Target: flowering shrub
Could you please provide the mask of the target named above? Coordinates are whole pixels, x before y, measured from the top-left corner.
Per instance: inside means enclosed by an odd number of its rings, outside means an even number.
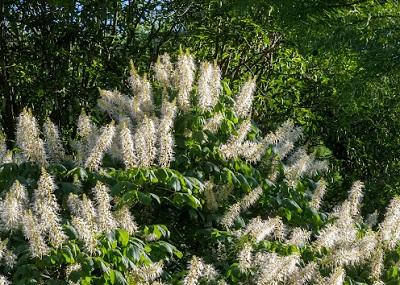
[[[2,139],[0,150],[1,165],[0,182],[2,186],[0,212],[1,228],[0,239],[0,284],[133,284],[379,284],[399,282],[397,271],[400,205],[398,197],[393,199],[382,222],[377,226],[376,216],[364,221],[360,211],[363,194],[363,184],[355,181],[347,199],[328,214],[320,210],[327,184],[322,177],[329,165],[301,145],[302,130],[287,120],[275,131],[263,136],[251,118],[252,99],[256,88],[254,79],[247,80],[235,96],[222,78],[218,65],[202,62],[196,75],[197,65],[191,55],[182,53],[174,65],[166,54],[154,66],[154,82],[140,76],[132,66],[129,81],[133,96],[124,95],[116,91],[100,90],[99,108],[104,112],[103,125],[96,125],[88,114],[82,113],[77,124],[77,134],[67,143],[62,142],[58,129],[48,118],[41,129],[29,109],[19,115],[15,150],[8,151]]]

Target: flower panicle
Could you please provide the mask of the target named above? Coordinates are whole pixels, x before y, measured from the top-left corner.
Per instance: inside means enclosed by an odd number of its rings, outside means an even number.
[[[308,282],[312,281],[315,277],[318,271],[318,264],[313,261],[309,263],[304,267],[303,268],[299,268],[297,272],[290,277],[288,284],[295,285],[300,285],[309,284]]]
[[[330,276],[325,279],[323,284],[330,285],[341,285],[344,283],[345,275],[346,277],[346,272],[343,267],[337,267],[332,273]]]
[[[92,122],[90,116],[87,115],[83,109],[77,121],[77,133],[78,137],[74,144],[74,147],[76,151],[76,157],[78,164],[82,166],[84,162],[85,158],[87,158],[96,144],[98,138],[99,132],[98,128]]]
[[[144,167],[148,167],[154,164],[157,154],[156,141],[157,143],[157,132],[155,120],[153,118],[145,116],[142,121],[139,125],[136,131],[134,139],[134,144],[136,149],[138,161],[139,166]]]
[[[238,255],[238,261],[239,269],[243,272],[245,272],[250,269],[253,265],[253,249],[251,245],[252,244],[246,243],[241,250]]]
[[[400,197],[395,196],[391,201],[388,206],[386,212],[384,220],[380,223],[379,228],[380,235],[379,238],[383,244],[385,249],[391,250],[395,248],[400,239],[400,226],[398,222],[400,218]]]
[[[48,155],[50,160],[54,162],[58,162],[63,160],[65,157],[65,151],[63,146],[58,128],[49,118],[47,118],[43,126],[44,133],[45,139],[45,144]]]
[[[6,193],[4,201],[0,201],[0,217],[3,227],[7,230],[11,231],[19,229],[23,218],[22,213],[27,209],[29,201],[28,194],[26,189],[17,179],[13,184],[8,192]]]
[[[112,91],[106,90],[100,90],[100,98],[98,101],[98,105],[101,110],[105,112],[111,117],[115,120],[119,121],[122,118],[130,115],[131,107],[131,101],[129,97],[122,94],[116,90]]]
[[[319,209],[323,200],[324,195],[325,195],[327,184],[325,180],[324,179],[320,179],[318,182],[313,194],[310,202],[310,206],[317,210]]]
[[[164,100],[162,108],[162,116],[159,123],[158,128],[158,155],[157,159],[160,166],[165,167],[169,167],[170,163],[174,160],[174,142],[173,129],[174,121],[177,109],[175,101],[171,102]]]
[[[234,108],[234,111],[239,118],[245,118],[249,116],[251,112],[251,109],[254,98],[254,94],[256,87],[255,78],[253,78],[244,83],[240,90],[240,91],[235,100],[233,108]]]
[[[228,228],[232,226],[235,220],[240,214],[242,212],[248,210],[251,206],[255,204],[261,196],[264,190],[260,187],[256,187],[256,188],[246,195],[240,200],[236,203],[230,206],[227,211],[222,218],[220,222],[220,224]]]
[[[242,145],[248,134],[252,126],[251,123],[250,119],[245,119],[240,125],[236,133],[237,134],[232,135],[226,143],[221,145],[220,147],[220,151],[223,156],[227,159],[229,159],[237,157],[241,155]]]
[[[173,63],[172,65],[170,55],[166,53],[160,56],[159,56],[156,62],[153,67],[153,68],[155,75],[155,79],[163,85],[163,86],[168,88],[171,87],[172,82],[171,81],[171,77],[173,73]]]
[[[235,219],[240,215],[241,210],[240,203],[238,202],[229,207],[227,212],[225,213],[220,222],[220,224],[226,228],[230,228],[234,223]]]
[[[183,281],[183,285],[194,285],[199,284],[199,279],[201,278],[203,270],[204,270],[204,264],[202,259],[197,257],[198,256],[193,256],[189,264],[189,268],[188,272]]]
[[[278,239],[282,239],[284,232],[282,221],[279,217],[273,218],[268,218],[267,220],[263,220],[259,217],[251,219],[244,230],[241,234],[241,236],[248,234],[254,238],[257,243],[265,239],[269,236],[274,235]]]
[[[348,244],[343,244],[333,250],[332,254],[327,257],[327,263],[335,267],[340,266],[354,266],[362,263],[369,259],[374,251],[377,244],[376,235],[368,234],[361,239]]]
[[[9,152],[7,148],[5,135],[1,132],[0,133],[0,163],[7,163],[7,156],[8,152]]]
[[[382,247],[381,246],[377,246],[377,247],[373,254],[372,252],[371,264],[371,268],[370,275],[373,280],[378,281],[380,280],[384,267],[384,252]]]
[[[240,153],[241,156],[247,160],[245,161],[252,163],[256,163],[260,161],[262,159],[266,152],[268,147],[268,143],[265,142],[265,140],[263,140],[259,142],[248,141],[244,142],[241,146]]]
[[[221,90],[221,72],[219,68],[216,64],[212,64],[208,62],[204,62],[200,64],[200,74],[198,82],[198,104],[201,110],[209,110],[213,109],[218,102]]]
[[[84,139],[88,139],[91,134],[92,134],[94,126],[90,118],[83,109],[78,119],[77,126],[77,130],[79,137]]]
[[[5,265],[10,268],[13,268],[16,262],[16,256],[7,246],[8,240],[1,240],[0,238],[0,261],[2,261],[3,260]]]
[[[217,133],[224,119],[224,114],[221,112],[219,112],[215,114],[214,113],[213,117],[209,118],[206,122],[203,128],[203,130],[207,130],[214,134]]]
[[[90,225],[83,218],[76,216],[72,216],[71,219],[71,224],[75,229],[78,235],[78,239],[82,241],[84,246],[84,249],[90,254],[91,254],[95,253],[97,245],[97,241],[96,234],[97,234]]]
[[[78,239],[82,241],[85,249],[89,254],[93,254],[96,250],[97,242],[96,236],[99,232],[99,227],[97,223],[97,213],[92,202],[84,193],[81,200],[76,194],[70,193],[68,197],[67,204],[71,212],[71,223],[74,228],[78,234]]]
[[[200,279],[203,278],[209,282],[213,281],[214,280],[218,277],[218,273],[213,266],[208,264],[204,263],[203,259],[196,256],[193,256],[189,264],[189,267],[188,272],[183,281],[183,285],[193,285],[200,284]]]
[[[282,124],[275,132],[267,134],[264,139],[267,143],[273,145],[275,152],[280,158],[280,159],[284,159],[287,155],[291,153],[295,146],[295,143],[303,136],[303,131],[301,127],[295,127],[293,121],[289,119]]]
[[[158,284],[158,282],[156,279],[160,277],[163,272],[163,262],[159,261],[161,262],[155,262],[148,264],[134,267],[133,270],[131,270],[129,274],[131,278],[132,278],[140,284]]]
[[[217,210],[219,206],[218,203],[217,198],[214,191],[214,186],[212,182],[210,181],[209,181],[205,183],[204,195],[205,199],[205,205],[208,211],[213,212]]]
[[[108,187],[100,182],[97,182],[96,186],[93,189],[94,199],[96,204],[97,222],[100,231],[108,233],[117,228],[117,223],[111,211],[112,205],[111,207],[111,202],[112,198],[109,194],[110,190]]]
[[[178,92],[177,102],[179,107],[183,112],[187,112],[191,106],[190,98],[190,94],[193,88],[193,84],[195,76],[196,66],[193,57],[188,54],[184,53],[180,55],[179,54],[174,75],[174,85]]]
[[[271,284],[286,284],[290,277],[298,270],[298,266],[300,259],[299,255],[293,254],[286,256],[280,256],[275,253],[260,253],[260,252],[256,254],[255,261],[258,266],[258,270],[256,273],[255,278],[256,284],[264,285]]]
[[[308,155],[304,147],[296,149],[298,150],[292,154],[288,159],[289,164],[284,167],[285,176],[291,185],[295,185],[295,182],[300,178],[304,176],[312,176],[318,173],[321,173],[327,171],[328,165],[326,161],[320,161],[315,159],[313,155]]]
[[[21,149],[26,159],[30,161],[35,162],[42,166],[47,166],[48,164],[44,141],[42,140],[36,119],[32,114],[30,110],[25,109],[19,114],[16,130],[16,142],[17,146]]]
[[[298,227],[297,227],[292,230],[292,231],[290,239],[286,242],[289,244],[292,244],[298,246],[298,247],[302,247],[306,245],[309,241],[311,236],[311,232]]]
[[[85,167],[89,169],[90,170],[98,170],[99,167],[102,161],[103,157],[105,153],[111,146],[115,133],[115,127],[113,122],[108,125],[102,128],[101,134],[100,135],[95,145],[91,151],[85,163]]]
[[[241,209],[243,211],[245,211],[255,204],[259,199],[263,193],[263,191],[262,187],[258,186],[249,193],[243,197],[240,201]]]
[[[32,208],[42,232],[48,235],[50,244],[57,248],[61,246],[66,240],[67,236],[63,233],[61,223],[61,219],[59,215],[60,211],[60,207],[57,201],[57,199],[54,193],[56,186],[52,176],[42,167],[42,172],[40,177],[38,181],[38,185],[36,190],[34,191]]]
[[[133,95],[133,99],[131,100],[130,107],[131,105],[130,113],[132,114],[132,118],[140,121],[144,115],[150,116],[154,111],[154,105],[151,85],[147,78],[146,74],[142,77],[138,74],[131,60],[130,76],[128,81],[131,87]]]
[[[138,229],[138,227],[134,219],[127,206],[123,206],[123,207],[115,212],[114,213],[115,220],[117,221],[119,227],[126,230],[129,234],[134,234]]]
[[[10,281],[3,275],[0,275],[0,285],[11,285]]]
[[[360,181],[355,181],[357,182],[354,182],[349,192],[348,201],[349,199],[351,215],[354,217],[359,216],[360,214],[361,203],[363,198],[364,183]]]
[[[119,136],[120,143],[122,155],[121,155],[126,169],[129,169],[134,167],[138,165],[138,160],[135,149],[132,134],[127,122],[123,121],[120,125]]]
[[[22,223],[22,230],[25,237],[28,241],[30,250],[32,256],[41,258],[49,253],[50,249],[48,245],[46,244],[41,227],[33,214],[31,210],[25,210],[23,214]]]

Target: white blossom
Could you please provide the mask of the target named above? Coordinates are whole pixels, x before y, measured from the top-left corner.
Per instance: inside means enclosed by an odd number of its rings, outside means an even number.
[[[234,111],[238,117],[243,118],[247,117],[250,114],[253,101],[254,97],[254,93],[256,86],[255,79],[251,79],[246,82],[245,82],[235,100],[234,105]]]
[[[324,179],[320,179],[318,182],[313,194],[310,204],[310,206],[318,210],[320,207],[324,196],[326,191],[326,182]]]
[[[91,170],[98,170],[98,169],[101,164],[105,151],[109,149],[113,140],[113,139],[115,132],[115,127],[113,122],[108,125],[102,128],[101,133],[95,145],[91,151],[85,163],[85,167],[89,168]]]
[[[59,130],[55,124],[51,122],[49,118],[47,118],[47,119],[43,126],[44,133],[45,139],[45,144],[48,155],[51,161],[56,162],[62,161],[65,157],[65,153],[60,136]]]
[[[241,271],[245,271],[251,268],[253,261],[253,257],[252,250],[253,250],[251,245],[247,243],[244,246],[241,250],[238,255],[238,260],[239,268]]]
[[[203,62],[200,66],[200,74],[198,84],[198,103],[199,107],[203,110],[210,110],[218,103],[221,87],[220,81],[221,79],[221,72],[219,68],[216,64],[212,64],[208,62]]]
[[[16,141],[17,145],[22,151],[27,160],[38,163],[39,165],[44,166],[48,164],[45,150],[45,146],[43,141],[40,136],[40,132],[37,123],[30,110],[24,109],[20,114],[18,118],[16,136]]]
[[[134,220],[134,219],[130,212],[128,207],[125,206],[120,209],[114,212],[114,217],[120,228],[124,229],[130,234],[134,234],[138,229],[138,227]]]
[[[109,188],[100,182],[97,182],[96,186],[93,189],[94,199],[96,203],[96,211],[97,215],[96,218],[98,226],[100,231],[108,233],[117,228],[117,223],[112,214],[111,209],[111,197],[109,194],[110,191]]]
[[[19,228],[22,221],[22,214],[28,206],[28,194],[26,189],[17,179],[11,187],[10,190],[6,193],[4,201],[0,201],[0,217],[4,228],[9,231],[16,230]]]
[[[36,219],[30,210],[26,210],[28,211],[24,211],[22,221],[22,228],[24,236],[28,240],[29,244],[30,251],[32,256],[41,258],[49,253],[50,249],[46,243],[41,228]]]
[[[156,158],[157,153],[156,144],[157,139],[156,132],[156,126],[154,121],[152,118],[145,116],[142,121],[139,125],[136,131],[134,138],[134,144],[136,149],[138,160],[139,166],[146,167],[153,165]]]
[[[121,121],[119,136],[121,148],[122,156],[121,154],[126,169],[129,169],[136,166],[138,163],[138,159],[135,151],[133,137],[130,129],[127,122],[123,121],[122,123]]]
[[[153,68],[155,75],[156,80],[160,82],[163,86],[168,87],[172,86],[171,85],[171,78],[173,70],[173,66],[169,55],[165,53],[166,54],[159,56]]]
[[[174,79],[174,86],[178,89],[178,93],[177,102],[179,107],[182,111],[187,112],[191,106],[190,99],[190,94],[192,90],[195,74],[196,66],[194,60],[192,56],[188,54],[179,54],[177,65],[175,70]]]

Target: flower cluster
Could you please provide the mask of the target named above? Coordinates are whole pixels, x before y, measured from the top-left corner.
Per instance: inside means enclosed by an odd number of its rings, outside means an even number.
[[[18,121],[17,127],[16,140],[17,146],[21,148],[26,159],[44,166],[48,165],[47,159],[47,155],[45,150],[45,146],[44,142],[40,136],[40,133],[37,122],[29,110],[24,109],[19,116]]]
[[[68,198],[68,205],[71,212],[71,223],[76,230],[80,239],[83,243],[87,251],[91,254],[95,252],[97,244],[97,237],[102,233],[109,233],[115,229],[120,228],[125,229],[129,234],[134,234],[138,228],[128,208],[125,206],[115,211],[112,211],[111,203],[112,199],[109,193],[109,188],[105,185],[99,182],[98,182],[92,190],[95,203],[84,194],[81,199],[75,194],[70,194]]]
[[[193,256],[191,260],[189,265],[189,269],[187,274],[183,281],[183,285],[195,285],[200,284],[200,280],[203,279],[207,281],[207,282],[211,282],[217,278],[219,274],[218,273],[214,268],[214,267],[208,264],[204,263],[204,261],[200,258],[196,256]]]
[[[395,221],[399,220],[399,199],[395,196],[389,206],[384,219],[375,232],[371,227],[361,233],[358,228],[358,224],[368,225],[363,220],[360,211],[363,195],[364,184],[357,180],[351,188],[347,199],[343,202],[330,213],[331,222],[317,232],[312,232],[300,227],[291,228],[284,225],[282,220],[279,216],[265,219],[258,217],[250,219],[242,229],[231,229],[233,222],[240,213],[242,208],[246,209],[256,201],[260,195],[258,187],[228,208],[220,223],[240,241],[247,237],[248,242],[241,246],[236,258],[239,269],[243,272],[253,272],[251,280],[247,280],[248,284],[344,284],[345,277],[348,269],[360,266],[370,268],[370,280],[375,284],[384,284],[381,279],[384,268],[384,257],[386,253],[394,249],[399,241],[400,232]],[[266,252],[258,249],[264,240],[276,241],[285,246],[294,246],[300,249],[308,247],[320,257],[306,263],[298,253],[286,255],[281,255],[275,252]],[[311,208],[318,209],[327,183],[322,179],[317,185],[314,194],[310,199],[309,204]]]
[[[60,215],[59,216],[60,207],[54,193],[56,187],[51,176],[42,167],[42,172],[36,189],[33,194],[33,201],[30,203],[27,191],[23,185],[18,180],[14,182],[10,190],[7,194],[1,206],[1,221],[5,229],[9,231],[15,231],[21,228],[29,243],[32,256],[41,257],[49,252],[49,246],[45,239],[55,248],[60,247],[66,240],[66,236],[62,229]]]

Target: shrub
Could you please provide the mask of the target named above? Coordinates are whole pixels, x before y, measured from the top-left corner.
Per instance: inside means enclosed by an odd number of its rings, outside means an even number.
[[[328,168],[327,163],[301,145],[302,130],[287,120],[275,131],[263,136],[251,118],[251,109],[255,87],[254,78],[248,79],[235,97],[215,64],[207,62],[200,63],[198,75],[195,61],[188,53],[182,53],[173,65],[168,55],[162,56],[154,66],[154,83],[139,75],[132,65],[129,81],[133,97],[114,91],[100,90],[99,109],[104,113],[95,120],[85,113],[80,114],[75,137],[66,143],[62,142],[55,125],[47,119],[41,131],[29,110],[25,110],[19,115],[15,149],[9,152],[2,142],[0,181],[3,190],[0,211],[1,226],[0,271],[3,284],[116,284],[288,284],[336,284],[360,282],[398,282],[397,270],[399,230],[397,224],[400,215],[399,198],[394,198],[382,223],[378,227],[372,216],[365,223],[360,213],[364,184],[355,181],[347,199],[330,214],[322,212],[320,208],[327,185],[322,176]]]

